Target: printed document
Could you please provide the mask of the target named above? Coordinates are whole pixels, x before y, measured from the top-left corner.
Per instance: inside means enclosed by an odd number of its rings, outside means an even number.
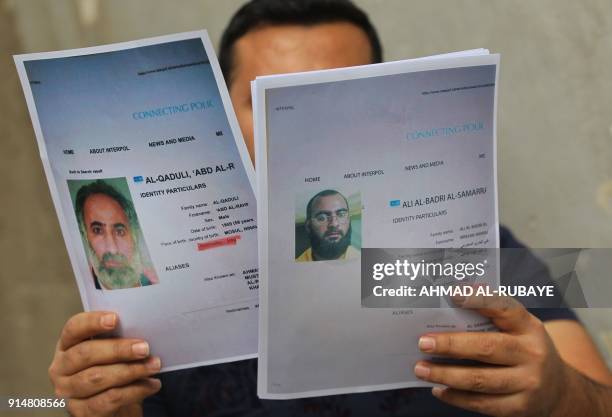
[[[32,120],[50,190],[85,309],[116,311],[121,321],[118,336],[142,338],[149,342],[153,354],[161,356],[162,371],[256,357],[257,347],[258,284],[256,206],[253,189],[254,173],[214,52],[206,32],[202,31],[83,49],[15,56],[16,62]]]
[[[412,373],[415,362],[423,357],[417,346],[419,336],[432,331],[480,331],[493,329],[489,321],[471,311],[448,308],[365,308],[360,294],[362,259],[367,248],[494,248],[499,247],[496,176],[496,98],[499,56],[482,49],[427,58],[316,72],[259,77],[252,84],[255,120],[260,272],[261,280],[258,393],[261,398],[282,399],[431,385],[418,380]]]

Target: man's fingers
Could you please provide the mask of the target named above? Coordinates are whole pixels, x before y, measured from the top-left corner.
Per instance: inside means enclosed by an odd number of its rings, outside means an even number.
[[[470,359],[492,364],[505,365],[513,365],[520,364],[528,358],[526,350],[518,336],[494,332],[453,332],[449,333],[436,333],[423,335],[419,340],[419,348],[422,352],[437,356],[441,356],[459,359]]]
[[[475,310],[480,314],[491,319],[494,324],[501,330],[512,333],[521,333],[528,329],[533,323],[534,318],[521,303],[513,298],[504,296],[484,296],[472,295],[457,303],[463,308]]]
[[[72,375],[84,369],[97,365],[102,365],[139,360],[146,358],[149,354],[149,345],[144,341],[137,339],[100,339],[98,340],[88,340],[75,345],[63,352],[59,352],[58,356],[61,367],[61,374],[66,375]]]
[[[519,337],[503,333],[491,332],[452,332],[450,333],[442,333],[426,334],[419,339],[419,347],[421,351],[436,356],[441,356],[454,358],[475,360],[487,363],[502,365],[515,365],[524,362],[528,357],[528,353]]]
[[[521,377],[518,369],[510,367],[483,367],[447,365],[441,365],[429,362],[421,361],[416,364],[414,371],[416,376],[423,380],[439,384],[445,385],[451,388],[482,393],[497,394],[509,394],[521,391],[524,387],[524,381]]]
[[[92,312],[85,312],[77,314],[69,319],[62,331],[58,344],[58,348],[63,351],[85,340],[97,335],[111,331],[116,327],[118,318],[115,313],[104,311],[94,311]]]
[[[443,402],[460,408],[479,413],[494,416],[500,416],[523,415],[526,410],[526,405],[520,394],[486,394],[457,390],[448,388],[433,387],[432,394]]]
[[[96,366],[89,368],[69,377],[64,377],[59,380],[56,385],[56,389],[58,396],[66,398],[87,398],[114,387],[120,387],[155,374],[159,372],[161,366],[159,358],[153,357],[144,361],[126,364],[117,364],[102,366]]]
[[[72,399],[68,401],[68,410],[71,415],[77,417],[81,416],[102,417],[109,417],[114,415],[121,407],[140,403],[147,397],[156,393],[161,387],[161,383],[158,379],[148,378],[122,387],[112,388],[92,397],[85,399]]]

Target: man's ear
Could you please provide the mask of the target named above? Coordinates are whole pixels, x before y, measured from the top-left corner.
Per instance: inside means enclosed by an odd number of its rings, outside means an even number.
[[[311,233],[310,224],[310,219],[309,219],[304,223],[304,227],[307,233],[309,234]]]

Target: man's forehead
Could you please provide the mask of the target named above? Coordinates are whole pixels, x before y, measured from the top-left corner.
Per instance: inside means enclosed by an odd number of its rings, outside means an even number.
[[[335,22],[311,25],[268,25],[252,30],[238,40],[234,46],[235,70],[247,71],[253,76],[333,68],[366,64],[371,62],[371,47],[368,37],[362,29],[352,23],[344,22]]]
[[[313,203],[313,212],[322,211],[331,211],[341,209],[343,208],[348,209],[347,203],[342,195],[338,194],[332,194],[334,195],[321,196],[317,197]]]
[[[97,193],[99,194],[93,194],[87,198],[84,204],[84,214],[85,218],[94,221],[94,220],[106,222],[119,219],[127,223],[127,216],[122,206],[113,198],[105,194]]]

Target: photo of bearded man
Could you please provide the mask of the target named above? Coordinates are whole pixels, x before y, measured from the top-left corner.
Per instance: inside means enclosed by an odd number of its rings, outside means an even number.
[[[77,180],[69,181],[69,186],[75,190],[74,197],[75,212],[85,251],[96,289],[110,290],[148,286],[160,282],[148,259],[148,255],[135,210],[130,200],[112,184],[119,181],[127,191],[127,183],[125,178],[89,181],[84,182]]]
[[[360,251],[353,244],[353,226],[351,220],[351,212],[348,199],[341,193],[335,190],[329,189],[320,192],[313,196],[309,201],[306,208],[306,218],[302,227],[307,235],[310,247],[296,254],[296,262],[324,261],[353,259],[359,257]]]

